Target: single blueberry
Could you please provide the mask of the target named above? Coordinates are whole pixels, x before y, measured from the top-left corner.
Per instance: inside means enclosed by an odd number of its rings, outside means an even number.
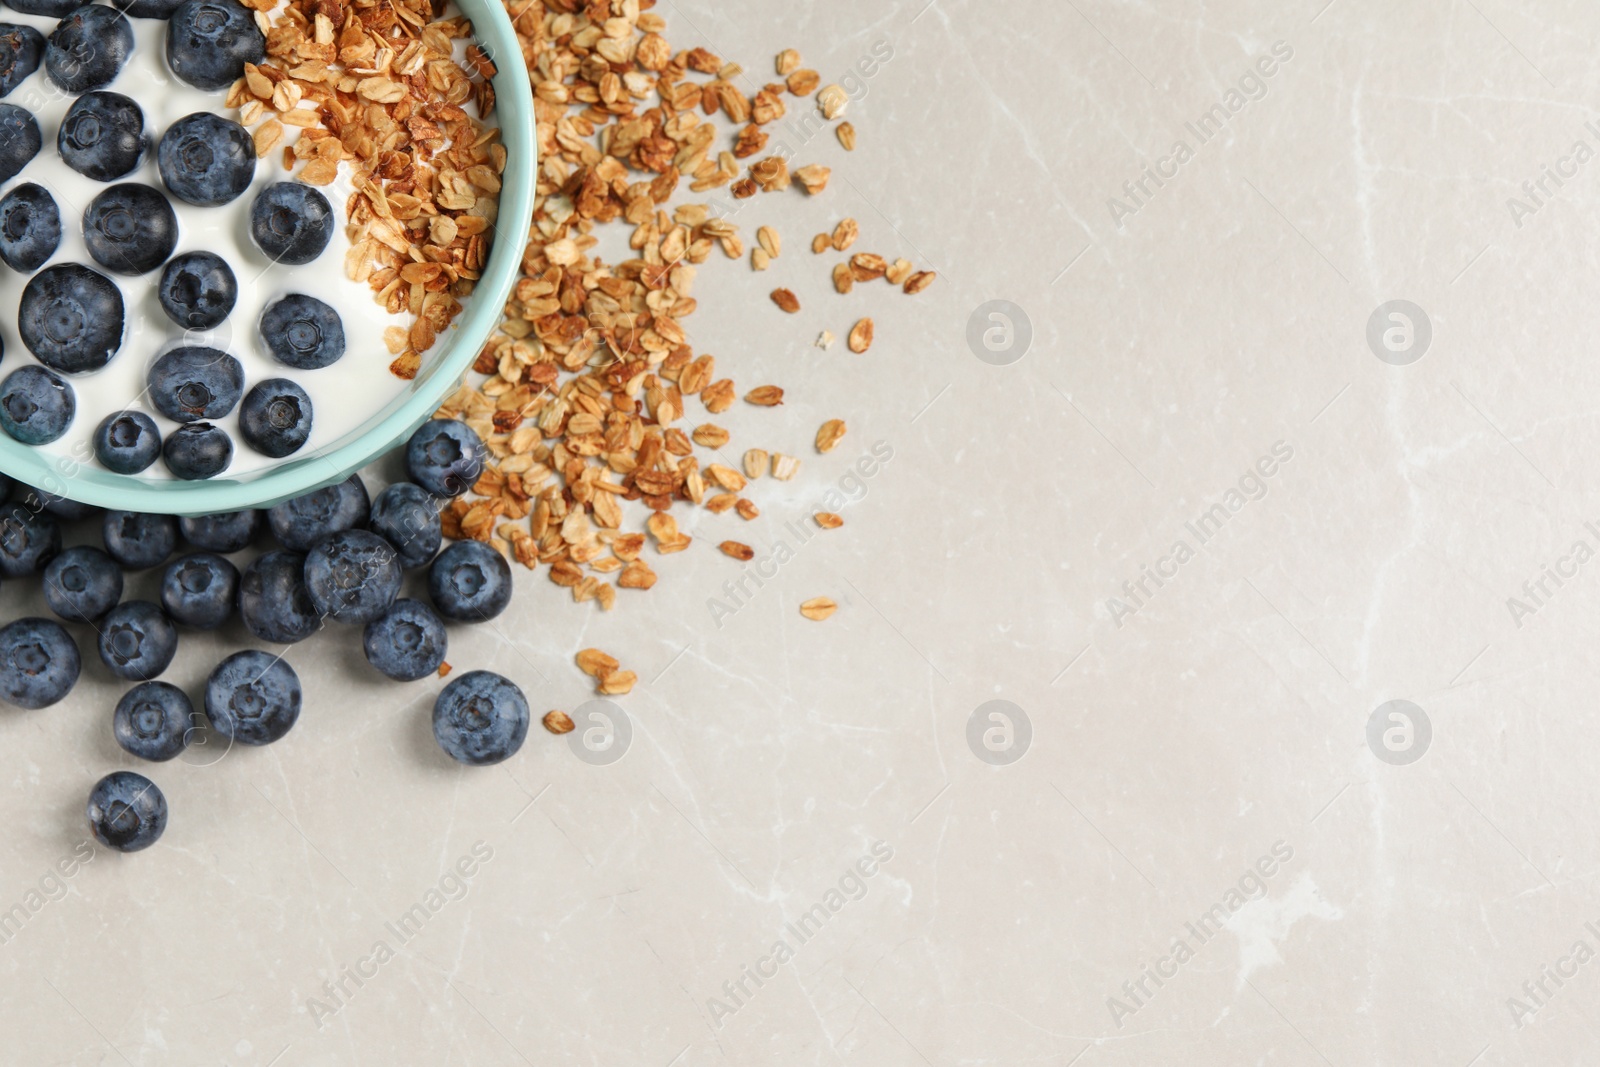
[[[23,618],[0,628],[0,699],[17,706],[30,709],[44,708],[63,699],[75,685],[81,670],[81,657],[72,636],[58,623],[44,618]]]
[[[163,835],[168,819],[168,805],[160,789],[145,776],[129,771],[117,771],[103,777],[91,791],[87,806],[87,817],[93,835],[102,845],[120,852],[134,852],[150,847]]]
[[[408,569],[424,566],[437,554],[442,542],[442,527],[437,499],[415,484],[403,482],[389,485],[375,498],[370,515],[370,528],[388,541],[395,549],[401,565]]]
[[[15,578],[38,573],[44,565],[61,552],[62,538],[60,527],[55,518],[26,503],[12,503],[0,507],[0,576]]]
[[[219,206],[233,201],[248,188],[254,177],[257,158],[251,133],[237,123],[207,112],[198,112],[181,118],[170,126],[160,139],[157,155],[160,174],[169,191],[181,201],[198,206]]]
[[[460,762],[480,766],[500,763],[518,751],[526,738],[530,717],[526,698],[516,685],[498,674],[482,670],[468,672],[448,684],[436,700],[432,719],[435,738],[447,754]]]
[[[13,189],[0,199],[0,261],[19,273],[30,273],[40,267],[55,253],[61,242],[62,230],[59,210],[54,199],[46,189],[34,183],[26,183]]]
[[[86,4],[67,14],[48,37],[44,58],[44,66],[51,81],[68,93],[78,94],[106,87],[115,80],[133,50],[134,36],[130,21],[113,7]]]
[[[484,468],[485,448],[480,436],[464,422],[451,419],[431,419],[416,430],[409,440],[406,449],[406,464],[412,480],[432,494],[443,497],[461,496],[476,483]]]
[[[154,462],[161,452],[161,436],[153,419],[143,412],[123,411],[108,415],[98,427],[93,438],[93,447],[97,458],[102,465],[116,473],[130,475],[142,472]]]
[[[73,390],[59,375],[42,367],[29,365],[18,368],[0,382],[0,429],[23,444],[40,445],[56,440],[62,436],[73,421],[76,403]]]
[[[74,374],[97,370],[106,365],[121,346],[124,330],[124,303],[119,289],[110,279],[88,267],[73,263],[61,263],[41,270],[28,281],[19,302],[17,328],[23,342],[41,363],[63,373]]]
[[[143,112],[134,100],[120,93],[97,90],[80,96],[67,111],[57,132],[57,147],[62,160],[72,169],[95,181],[108,182],[127,175],[137,168],[146,147]]]
[[[183,0],[112,0],[113,5],[129,16],[135,18],[168,19]]]
[[[134,686],[118,701],[113,713],[113,733],[119,745],[130,754],[143,759],[160,762],[170,760],[185,751],[195,724],[195,712],[186,694],[178,687],[162,681],[147,681]]]
[[[107,553],[127,570],[140,570],[156,566],[166,561],[176,547],[179,526],[174,516],[113,510],[106,513],[102,521],[102,534]]]
[[[135,600],[120,603],[104,615],[97,626],[99,655],[105,666],[118,677],[139,681],[155,678],[170,665],[177,651],[179,632],[157,603]]]
[[[184,346],[169,351],[157,359],[152,366],[147,379],[150,400],[161,413],[176,421],[185,422],[219,419],[231,412],[240,400],[244,378],[243,368],[238,359],[219,350],[201,346]]]
[[[41,64],[45,48],[45,40],[42,34],[33,27],[0,22],[0,98],[7,95],[36,71]],[[11,7],[21,10],[14,2]]]
[[[171,259],[163,269],[158,290],[158,298],[163,310],[174,323],[187,329],[208,330],[220,325],[231,311],[237,299],[238,287],[233,271],[221,257],[209,252],[197,251],[180,254]]]
[[[250,545],[259,531],[263,520],[263,513],[257,509],[179,518],[180,530],[184,538],[195,547],[212,552],[225,553],[238,551]]]
[[[246,443],[256,451],[273,458],[280,458],[290,455],[305,444],[311,432],[313,419],[312,401],[303,388],[288,379],[272,378],[257,383],[245,396],[240,411],[240,432]]]
[[[234,0],[187,0],[173,9],[169,17],[166,38],[166,54],[169,67],[179,79],[196,88],[215,91],[224,89],[243,76],[245,63],[260,63],[265,57],[265,38],[257,26],[253,12]]]
[[[91,546],[77,546],[64,550],[45,566],[43,574],[43,592],[45,603],[54,614],[68,621],[91,622],[101,617],[119,602],[124,588],[124,575],[113,559],[104,552]]]
[[[317,259],[331,239],[335,223],[333,210],[326,197],[315,189],[301,182],[280,182],[268,186],[259,193],[252,205],[250,223],[252,237],[260,249],[273,260],[292,265],[302,265]]]
[[[398,597],[403,578],[403,571],[391,546],[383,538],[366,530],[354,529],[336,533],[322,540],[309,551],[305,565],[305,583],[315,610],[339,623],[367,623],[381,616]]]
[[[364,526],[370,513],[370,500],[365,487],[357,475],[352,475],[345,480],[275,505],[268,510],[268,520],[273,534],[284,548],[303,553],[324,537],[345,530]]]
[[[413,681],[435,673],[444,661],[448,645],[446,628],[435,611],[423,603],[409,598],[395,601],[386,613],[366,625],[363,636],[364,652],[369,663],[386,676],[397,681]]]
[[[182,425],[166,438],[163,448],[163,459],[168,469],[175,477],[186,480],[203,480],[225,471],[230,464],[233,454],[233,444],[227,433],[221,428],[207,422],[190,422]]]
[[[179,623],[201,629],[216,629],[233,613],[238,598],[239,572],[229,560],[215,553],[200,552],[183,556],[169,564],[164,574],[161,590],[161,602],[168,614]]]
[[[316,298],[301,294],[291,294],[268,306],[262,314],[259,326],[264,341],[272,356],[280,362],[298,369],[317,369],[331,365],[343,356],[345,349],[345,337],[341,318],[331,306]]]
[[[458,541],[446,548],[432,563],[429,574],[429,593],[437,610],[445,617],[456,621],[479,622],[494,618],[506,609],[512,595],[512,577],[509,564],[499,552],[485,543],[476,541]]]
[[[0,103],[0,183],[8,181],[19,173],[39,153],[43,143],[40,129],[33,115],[25,109],[12,104]]]
[[[304,581],[304,555],[295,552],[273,551],[260,556],[247,567],[241,579],[239,593],[239,609],[242,620],[252,633],[264,640],[285,644],[301,641],[321,627],[321,619],[312,603]]]
[[[135,183],[121,183],[104,190],[92,200],[83,217],[83,237],[89,255],[99,264],[112,272],[128,275],[144,274],[161,266],[172,254],[178,239],[178,219],[166,197],[158,189]]]
[[[222,736],[246,745],[264,745],[282,738],[294,725],[300,713],[302,701],[301,685],[296,673],[282,658],[259,650],[245,650],[229,656],[208,677],[205,694],[205,709],[211,724]]]

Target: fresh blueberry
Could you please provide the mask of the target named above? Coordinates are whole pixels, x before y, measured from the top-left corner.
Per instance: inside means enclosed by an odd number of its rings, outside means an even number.
[[[207,112],[197,112],[177,120],[161,137],[157,152],[160,174],[169,191],[181,201],[198,206],[219,206],[233,201],[249,187],[255,174],[256,154],[251,134],[238,123]]]
[[[75,685],[81,670],[81,657],[72,636],[58,623],[44,618],[22,618],[0,629],[0,699],[17,706],[30,709],[44,708],[63,699]]]
[[[62,160],[72,169],[95,181],[108,182],[127,175],[137,168],[146,147],[143,112],[135,101],[123,94],[105,91],[95,91],[80,96],[68,110],[58,130],[57,147]]]
[[[413,433],[406,447],[406,464],[412,480],[432,494],[443,497],[461,496],[476,483],[484,468],[485,447],[479,435],[463,421],[448,419],[433,419],[426,422]]]
[[[98,624],[98,649],[101,660],[111,672],[121,678],[139,681],[156,678],[170,665],[177,651],[179,631],[157,604],[136,600],[124,602],[112,608]]]
[[[312,430],[313,412],[311,399],[304,389],[288,379],[272,378],[257,383],[245,396],[240,411],[240,431],[246,443],[256,451],[273,458],[280,458],[290,455],[305,444]]]
[[[296,673],[282,658],[259,650],[245,650],[229,656],[208,677],[205,695],[206,713],[212,725],[222,736],[246,745],[264,745],[279,740],[293,727],[300,713],[302,701],[301,685]]]
[[[168,469],[175,477],[186,480],[203,480],[225,471],[230,464],[233,454],[233,444],[227,433],[221,428],[207,422],[190,422],[182,425],[166,438],[163,448],[163,459]]]
[[[42,507],[44,511],[62,521],[72,522],[99,516],[104,510],[98,506],[82,503],[59,494],[24,486],[23,502],[35,507]]]
[[[68,93],[78,94],[106,87],[116,79],[134,47],[134,34],[128,19],[112,7],[89,4],[77,8],[63,18],[48,38],[44,58],[45,69],[51,81]]]
[[[325,538],[309,551],[305,565],[305,583],[315,610],[338,622],[364,624],[381,616],[398,597],[403,578],[403,571],[391,546],[382,537],[365,530],[355,529],[340,532]]]
[[[140,570],[156,566],[166,561],[176,547],[179,526],[174,516],[124,511],[107,511],[102,522],[102,534],[107,553],[127,570]]]
[[[183,0],[112,0],[114,6],[132,18],[168,19]]]
[[[160,681],[147,681],[134,686],[118,702],[113,713],[113,733],[119,745],[130,754],[143,759],[160,762],[169,760],[182,753],[187,746],[194,723],[194,709],[186,694],[176,686]]]
[[[370,528],[394,545],[400,564],[407,569],[425,566],[438,552],[442,542],[441,521],[436,499],[416,484],[402,482],[389,485],[378,496],[371,509]]]
[[[321,619],[312,603],[304,581],[304,555],[295,552],[273,551],[260,556],[246,568],[240,582],[239,609],[242,620],[251,632],[263,640],[286,644],[301,641],[320,628]]]
[[[317,369],[331,365],[343,356],[345,349],[345,337],[340,316],[331,306],[316,298],[301,294],[291,294],[266,307],[259,324],[262,337],[273,357],[283,364],[300,369]]]
[[[529,726],[529,707],[521,689],[505,678],[491,671],[470,671],[446,685],[436,701],[432,719],[435,738],[446,753],[460,762],[480,766],[500,763],[517,752],[525,740]]]
[[[243,366],[236,358],[216,349],[200,346],[186,346],[173,349],[157,359],[149,371],[147,382],[151,401],[160,412],[175,421],[188,422],[219,419],[231,412],[240,400],[244,378]]]
[[[36,120],[30,112],[16,105],[0,103],[0,182],[5,182],[16,176],[39,152],[43,143],[42,136]]]
[[[238,287],[233,271],[221,257],[209,252],[197,251],[174,256],[163,269],[158,290],[159,301],[163,310],[174,323],[187,329],[208,330],[220,325],[231,311],[237,299]]]
[[[123,183],[109,187],[93,199],[83,215],[83,233],[85,245],[91,257],[107,270],[126,275],[144,274],[161,266],[172,254],[178,239],[178,219],[166,197],[158,189],[135,183]]]
[[[370,500],[365,487],[357,475],[353,475],[345,480],[275,505],[268,512],[268,520],[273,534],[284,547],[297,552],[305,552],[321,539],[331,534],[365,525],[370,511]]]
[[[93,447],[97,458],[102,465],[116,473],[132,475],[142,472],[154,462],[161,452],[161,437],[154,420],[144,413],[135,411],[121,411],[107,416],[98,427],[93,438]]]
[[[117,564],[105,552],[91,546],[77,546],[63,551],[46,565],[43,575],[43,592],[45,603],[54,614],[68,621],[90,622],[101,617],[119,602],[124,588],[124,576]]]
[[[238,551],[250,545],[259,532],[264,514],[256,509],[207,515],[179,518],[180,530],[184,538],[195,547],[212,552],[225,553]]]
[[[30,273],[44,264],[55,252],[60,244],[62,232],[59,209],[50,193],[38,184],[26,183],[15,188],[0,199],[0,261],[19,273]]]
[[[72,12],[82,5],[80,0],[7,0],[6,6],[20,13],[43,16],[59,19]]]
[[[45,40],[42,34],[33,27],[0,22],[0,97],[7,95],[37,70],[42,60],[45,47]],[[10,6],[19,9],[15,3]]]
[[[162,791],[145,776],[129,771],[117,771],[103,777],[92,789],[87,806],[87,818],[94,837],[105,847],[121,852],[134,852],[150,847],[163,835],[168,819],[168,806]]]
[[[214,553],[200,552],[184,556],[172,562],[165,571],[161,591],[161,602],[168,614],[179,623],[200,629],[216,629],[233,613],[237,600],[239,584],[239,572],[229,560]]]
[[[413,681],[435,673],[444,661],[448,644],[447,630],[435,611],[424,603],[410,599],[399,599],[384,614],[367,624],[364,630],[364,652],[369,663],[386,676],[397,681]]]
[[[179,79],[196,88],[215,91],[224,89],[243,76],[245,63],[260,63],[265,57],[265,38],[256,25],[254,14],[235,0],[187,0],[175,8],[169,17],[166,38],[166,56],[171,70]]]
[[[509,565],[497,550],[480,541],[459,541],[446,548],[432,563],[429,575],[429,592],[436,608],[445,618],[469,622],[485,621],[499,615],[509,604],[512,591],[512,577]]]
[[[119,289],[110,279],[88,267],[74,263],[63,263],[45,268],[28,281],[19,302],[17,328],[24,343],[40,362],[59,372],[72,374],[98,370],[106,365],[121,346],[124,330],[124,303]]]
[[[0,506],[0,577],[13,578],[36,574],[52,559],[61,552],[62,544],[61,530],[55,518],[23,503]]]
[[[40,445],[59,439],[66,431],[74,418],[76,402],[73,390],[59,375],[42,367],[29,365],[18,368],[0,382],[0,429],[13,438],[27,445]]]
[[[268,186],[258,194],[252,206],[250,224],[252,237],[261,250],[273,260],[292,265],[301,265],[311,262],[321,254],[331,239],[335,222],[332,208],[325,196],[302,182],[280,182]]]

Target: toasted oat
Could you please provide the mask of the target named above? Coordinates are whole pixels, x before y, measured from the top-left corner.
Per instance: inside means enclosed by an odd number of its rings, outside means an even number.
[[[747,478],[753,480],[762,476],[766,469],[769,461],[769,453],[764,450],[752,448],[746,451],[743,456],[742,463]]]
[[[743,519],[747,521],[751,521],[760,516],[759,508],[751,501],[745,498],[739,498],[735,505],[735,509],[738,515]]]
[[[831,451],[846,434],[846,423],[840,419],[830,419],[820,426],[815,437],[815,446],[818,452],[825,453]]]
[[[619,670],[610,673],[599,679],[599,683],[596,688],[597,694],[611,696],[629,694],[636,683],[637,677],[634,671]]]
[[[771,471],[774,478],[781,481],[791,480],[799,471],[801,464],[800,460],[794,457],[778,453],[774,453],[771,458]]]
[[[771,291],[770,298],[780,309],[788,313],[796,313],[801,309],[798,299],[792,291],[782,288]]]
[[[693,431],[692,438],[694,442],[708,448],[720,448],[727,444],[730,439],[729,431],[713,424],[707,423],[698,427]]]
[[[747,562],[754,558],[754,550],[748,545],[732,540],[726,540],[719,545],[719,549],[726,555],[732,558]]]
[[[910,277],[913,272],[913,265],[907,260],[903,258],[897,258],[888,267],[885,273],[886,280],[892,285],[900,285]]]
[[[544,726],[550,733],[558,735],[569,733],[575,729],[575,724],[568,714],[559,710],[551,710],[543,717],[542,722]]]
[[[825,190],[831,175],[831,169],[825,166],[817,164],[811,164],[794,171],[792,176],[795,181],[799,182],[808,194],[815,195]]]
[[[726,492],[717,494],[707,500],[706,505],[707,509],[717,514],[721,514],[735,507],[740,499],[735,492]]]
[[[813,517],[816,524],[823,529],[836,529],[840,527],[844,524],[844,520],[838,514],[830,512],[818,512]]]
[[[771,407],[781,405],[783,401],[784,390],[780,387],[767,385],[757,387],[746,394],[745,400],[749,403],[759,406]]]
[[[848,94],[842,87],[836,84],[831,84],[819,92],[817,99],[819,109],[826,119],[832,120],[843,114],[847,107],[849,100]]]
[[[762,248],[758,247],[751,250],[751,261],[752,269],[758,271],[764,271],[768,269],[770,265],[770,257],[768,252]]]
[[[787,75],[786,82],[786,87],[792,95],[801,97],[808,96],[815,91],[820,84],[820,76],[815,70],[805,69],[796,69]]]
[[[438,677],[446,677],[452,672],[453,668],[451,664],[446,661],[442,661],[437,670]]]
[[[885,276],[889,266],[881,256],[871,253],[857,253],[850,258],[849,263],[851,269],[857,281],[870,281]]]
[[[813,346],[826,350],[835,342],[835,335],[830,331],[824,330],[819,333],[818,337]]]
[[[871,346],[874,334],[874,326],[872,318],[863,318],[857,322],[850,332],[848,339],[848,348],[855,353],[865,353]]]
[[[577,665],[584,673],[597,678],[604,673],[617,670],[619,663],[615,658],[597,649],[589,648],[580,651],[575,657]]]
[[[800,53],[794,49],[790,48],[779,53],[776,58],[776,73],[780,76],[786,76],[798,69],[801,59]]]
[[[859,236],[859,225],[853,217],[846,217],[837,224],[831,236],[832,249],[843,252],[853,245]]]
[[[762,249],[772,258],[778,258],[781,253],[781,240],[777,232],[770,227],[763,225],[758,228],[757,235],[758,242]]]
[[[930,286],[936,278],[936,273],[932,271],[921,271],[910,276],[905,282],[903,291],[908,294],[914,294],[922,292]]]
[[[854,151],[856,144],[856,130],[852,123],[844,121],[836,129],[836,136],[842,146],[847,151]]]
[[[827,619],[837,611],[837,603],[828,597],[814,597],[803,602],[800,606],[800,612],[804,617],[816,621],[821,621]]]
[[[829,234],[825,233],[820,233],[815,235],[812,241],[811,247],[814,254],[820,254],[828,250],[831,246],[831,239]]]
[[[848,262],[842,262],[835,265],[832,272],[832,281],[837,292],[841,294],[848,294],[853,288],[857,277]]]

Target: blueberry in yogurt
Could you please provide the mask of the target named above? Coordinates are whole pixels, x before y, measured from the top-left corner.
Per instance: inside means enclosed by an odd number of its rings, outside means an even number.
[[[121,600],[125,579],[121,568],[105,552],[91,546],[77,546],[63,551],[46,565],[43,574],[43,593],[46,606],[59,617],[72,622],[90,622],[101,617]]]
[[[173,516],[125,511],[108,511],[102,519],[102,536],[106,551],[118,563],[127,570],[143,570],[163,563],[175,549],[178,537],[177,521]]]
[[[213,553],[227,553],[241,550],[251,544],[259,531],[263,520],[263,514],[256,509],[179,518],[180,530],[184,539],[196,547]]]
[[[0,629],[0,699],[17,706],[30,709],[42,708],[60,701],[71,691],[81,673],[81,658],[76,643],[64,627],[54,621],[40,618],[22,618]]]
[[[116,771],[102,778],[91,791],[86,811],[91,830],[96,840],[108,848],[121,852],[134,852],[150,847],[163,835],[168,819],[168,806],[162,791],[145,776],[129,771]]]
[[[171,259],[163,269],[158,288],[158,299],[163,310],[174,323],[187,329],[208,330],[220,325],[231,311],[237,299],[238,291],[237,281],[230,267],[221,257],[209,252],[196,251],[181,254]]]
[[[171,70],[179,79],[199,90],[224,90],[244,74],[244,63],[260,63],[265,57],[265,38],[257,26],[254,14],[235,0],[187,0],[173,9],[169,17],[166,38],[166,56]]]
[[[303,294],[290,294],[268,306],[263,313],[260,322],[262,338],[274,358],[286,365],[304,370],[317,369],[331,365],[344,355],[345,339],[342,321],[336,311],[323,301]]]
[[[0,182],[8,181],[19,173],[39,152],[43,143],[40,129],[33,115],[25,109],[12,104],[0,103]]]
[[[0,430],[23,444],[42,445],[58,439],[66,432],[74,417],[76,404],[74,391],[60,376],[45,368],[31,365],[19,368],[0,382]]]
[[[252,205],[250,223],[251,236],[261,250],[273,260],[292,265],[303,265],[316,259],[328,245],[334,231],[334,213],[326,197],[312,187],[299,182],[280,182],[268,186],[259,193]]]
[[[136,102],[123,94],[105,91],[95,91],[80,96],[67,111],[57,132],[57,149],[63,161],[72,169],[95,181],[108,182],[127,175],[137,168],[146,147],[143,112]]]
[[[194,710],[186,694],[176,686],[160,681],[146,681],[130,689],[116,704],[113,714],[113,733],[119,745],[130,754],[146,760],[164,762],[182,753],[187,746],[193,726]]]
[[[163,459],[168,469],[175,477],[186,480],[202,480],[223,472],[230,465],[233,454],[233,443],[225,430],[207,422],[187,422],[168,436],[163,446]]]
[[[103,664],[117,677],[138,681],[152,679],[166,670],[176,655],[179,631],[158,605],[147,601],[126,601],[111,609],[98,623],[98,651]]]
[[[278,740],[288,733],[298,719],[302,703],[302,688],[296,672],[280,657],[258,650],[245,650],[229,656],[208,677],[205,693],[205,710],[210,723],[222,736],[246,745],[264,745]]]
[[[161,435],[153,419],[143,412],[123,411],[108,415],[96,429],[92,443],[95,454],[102,466],[119,474],[137,474],[150,467],[161,454]]]
[[[173,196],[186,203],[199,206],[219,206],[233,201],[248,188],[255,175],[256,153],[251,135],[242,125],[213,114],[202,112],[180,118],[162,135],[156,152],[161,178]]]
[[[31,273],[44,264],[56,251],[60,244],[62,233],[60,213],[54,199],[46,189],[34,183],[26,183],[13,189],[0,199],[0,261],[19,273]]]
[[[103,191],[92,200],[83,217],[83,237],[90,256],[104,268],[126,276],[144,274],[161,266],[172,254],[178,241],[178,223],[176,214],[165,196],[152,187],[135,183],[121,183]]]
[[[147,378],[150,400],[161,413],[178,422],[189,422],[220,419],[234,409],[241,397],[244,375],[239,359],[218,350],[202,346],[184,346],[172,350],[158,358],[152,366]]]
[[[29,280],[19,301],[17,326],[23,342],[40,362],[57,371],[72,374],[97,370],[106,365],[122,344],[124,328],[124,303],[119,289],[110,279],[88,267],[73,263],[61,263],[44,269]]]
[[[114,81],[132,52],[135,42],[131,25],[124,15],[112,7],[88,4],[76,8],[65,16],[48,38],[44,56],[44,66],[51,81],[65,92],[78,94],[106,87]]]
[[[257,383],[245,396],[240,409],[240,431],[247,445],[256,451],[272,458],[280,458],[290,455],[305,444],[312,428],[313,412],[311,399],[304,389],[288,379],[274,378]]]
[[[32,27],[0,22],[0,97],[7,95],[37,70],[42,61],[45,48],[45,40],[42,34]],[[21,12],[25,9],[14,2],[12,7]]]
[[[320,628],[321,619],[312,603],[304,581],[304,555],[295,552],[273,551],[260,556],[247,567],[240,581],[238,606],[242,620],[250,631],[263,640],[286,644],[302,641]]]

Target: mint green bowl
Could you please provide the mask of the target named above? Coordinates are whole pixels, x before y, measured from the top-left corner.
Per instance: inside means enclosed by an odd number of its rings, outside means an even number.
[[[110,473],[86,455],[81,462],[25,445],[0,432],[0,471],[17,481],[82,503],[139,512],[193,515],[264,507],[342,479],[401,444],[459,384],[500,320],[511,288],[518,276],[531,220],[536,157],[532,97],[519,43],[500,0],[456,0],[457,5],[472,21],[478,43],[495,59],[496,119],[507,155],[489,262],[454,325],[428,354],[416,377],[392,402],[356,429],[313,455],[292,457],[268,468],[231,478],[225,474],[205,481],[149,480]],[[352,338],[352,343],[379,345],[381,338]]]

